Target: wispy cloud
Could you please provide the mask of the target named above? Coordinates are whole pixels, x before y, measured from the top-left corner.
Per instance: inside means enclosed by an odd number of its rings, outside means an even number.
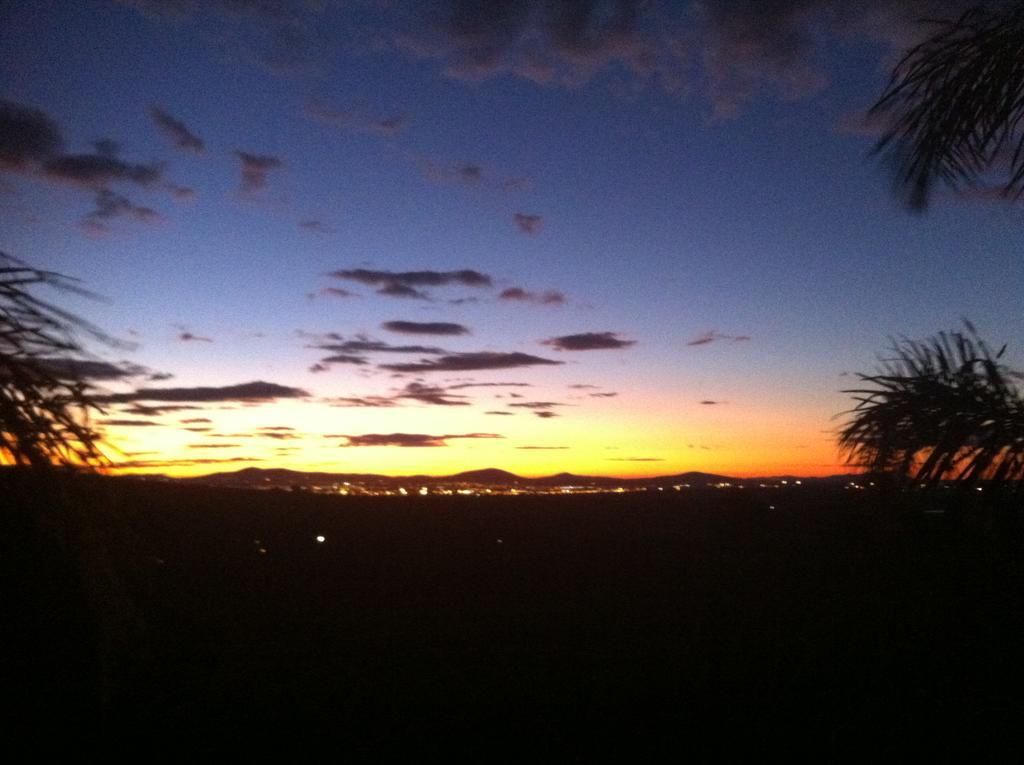
[[[386,116],[381,115],[365,104],[359,104],[348,107],[331,107],[316,99],[312,99],[307,105],[305,110],[306,116],[317,122],[350,131],[376,134],[384,136],[392,136],[402,131],[408,123],[408,117],[403,113],[397,113]]]
[[[204,149],[204,143],[199,137],[189,130],[183,122],[175,118],[159,107],[155,105],[150,108],[150,114],[156,125],[175,148],[195,153],[202,153]]]
[[[514,222],[521,231],[529,235],[533,235],[539,232],[542,224],[542,216],[535,214],[528,214],[517,212],[513,215]]]
[[[379,368],[397,372],[409,372],[413,373],[471,371],[516,368],[541,365],[558,365],[564,363],[523,353],[477,352],[445,355],[435,359],[422,359],[419,363],[403,364],[383,364]]]
[[[252,193],[263,189],[267,184],[268,173],[283,166],[282,160],[276,156],[255,154],[239,150],[234,150],[233,154],[241,162],[241,192],[246,193]]]
[[[492,439],[503,438],[500,434],[486,433],[452,434],[438,435],[400,433],[390,434],[370,434],[341,436],[348,441],[340,446],[347,447],[366,447],[381,446],[404,447],[443,447],[448,445],[447,441],[455,439]]]
[[[735,343],[740,342],[745,342],[751,340],[750,336],[744,335],[729,335],[712,330],[701,334],[686,343],[689,346],[701,346],[720,341],[726,341]]]

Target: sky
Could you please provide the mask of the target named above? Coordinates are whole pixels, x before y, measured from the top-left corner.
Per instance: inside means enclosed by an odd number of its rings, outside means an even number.
[[[642,477],[698,470],[744,476],[846,472],[834,440],[859,372],[871,372],[894,336],[921,338],[971,322],[1019,368],[1024,334],[1021,208],[984,193],[941,191],[924,214],[910,213],[872,149],[880,127],[865,117],[902,52],[924,33],[918,18],[954,18],[966,5],[952,0],[898,3],[792,0],[673,3],[602,0],[391,2],[384,0],[94,0],[84,3],[9,0],[0,4],[0,251],[80,280],[103,299],[48,295],[125,342],[114,347],[93,343],[83,365],[107,411],[97,419],[124,471],[188,475],[247,467],[437,475],[493,466],[532,476],[564,472]]]

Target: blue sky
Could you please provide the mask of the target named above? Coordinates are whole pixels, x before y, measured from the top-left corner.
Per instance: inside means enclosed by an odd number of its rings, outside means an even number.
[[[382,472],[497,466],[534,474],[562,468],[605,473],[664,473],[694,468],[751,472],[840,470],[829,429],[848,404],[846,371],[868,371],[890,335],[926,336],[969,317],[992,342],[1010,342],[1011,360],[1021,366],[1021,207],[942,191],[925,215],[910,214],[891,190],[885,167],[869,155],[872,131],[853,126],[883,88],[895,54],[918,33],[915,13],[956,13],[959,3],[866,3],[856,9],[835,2],[721,3],[351,3],[138,1],[134,2],[9,2],[0,7],[0,100],[47,117],[60,130],[65,154],[91,154],[95,140],[115,140],[119,162],[156,167],[157,181],[83,180],[30,164],[0,166],[0,248],[35,265],[82,278],[109,302],[70,302],[79,312],[139,346],[130,354],[97,348],[98,354],[174,375],[171,386],[227,386],[258,379],[303,390],[301,400],[261,400],[260,417],[302,424],[287,453],[256,439],[232,449],[261,464],[379,466]],[[399,357],[388,352],[312,374],[326,334],[442,347],[454,353],[522,353],[566,363],[397,378],[380,366]],[[383,409],[329,406],[335,398],[392,397],[410,383],[448,385],[473,382],[523,381],[555,417],[537,417],[486,387],[452,407],[399,398]],[[449,285],[429,289],[430,300],[385,297],[369,285],[327,275],[359,268],[390,273],[471,269],[491,278],[489,288]],[[200,470],[178,421],[165,415],[158,428],[111,428],[112,436],[143,452],[141,430],[174,470]],[[445,449],[325,446],[324,435],[409,432],[424,434],[492,433],[501,439],[450,441]],[[471,331],[459,337],[403,336],[380,329],[390,320],[459,323]],[[154,105],[202,141],[202,153],[179,149],[153,117]],[[545,339],[611,332],[619,347],[559,351]],[[246,191],[239,152],[274,161]],[[559,302],[499,298],[509,288],[562,295]],[[107,216],[94,214],[102,192],[128,201]],[[156,383],[125,379],[105,383],[117,392]],[[359,297],[318,296],[325,286],[348,290]],[[604,454],[627,450],[634,465]]]

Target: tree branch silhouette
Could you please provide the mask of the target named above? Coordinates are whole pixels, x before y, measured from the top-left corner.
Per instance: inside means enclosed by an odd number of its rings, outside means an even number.
[[[926,209],[937,182],[956,190],[984,183],[987,172],[1001,177],[1001,194],[1017,199],[1024,190],[1024,132],[1020,129],[1024,118],[1024,2],[1016,1],[973,8],[955,21],[929,21],[937,29],[933,35],[907,52],[894,70],[887,88],[868,114],[873,118],[886,117],[889,125],[873,151],[886,156],[892,168],[894,185],[913,211]]]
[[[60,372],[44,362],[56,359],[74,359],[87,353],[80,337],[87,336],[107,345],[124,346],[85,320],[33,294],[34,289],[43,287],[96,298],[75,280],[58,273],[36,269],[0,251],[0,463],[45,468],[57,465],[93,468],[109,465],[109,461],[101,448],[101,436],[90,425],[90,413],[103,411],[90,395],[90,385],[82,375],[74,373],[74,364],[66,364]]]

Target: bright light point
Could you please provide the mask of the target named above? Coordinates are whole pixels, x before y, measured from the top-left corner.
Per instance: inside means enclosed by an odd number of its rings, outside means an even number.
[[[503,544],[503,539],[500,539],[500,538],[496,540],[497,544]]]
[[[325,536],[321,535],[319,535],[315,537],[315,538],[318,543],[324,543],[326,540]]]
[[[775,510],[775,506],[774,505],[770,505],[769,508],[769,510]]]

